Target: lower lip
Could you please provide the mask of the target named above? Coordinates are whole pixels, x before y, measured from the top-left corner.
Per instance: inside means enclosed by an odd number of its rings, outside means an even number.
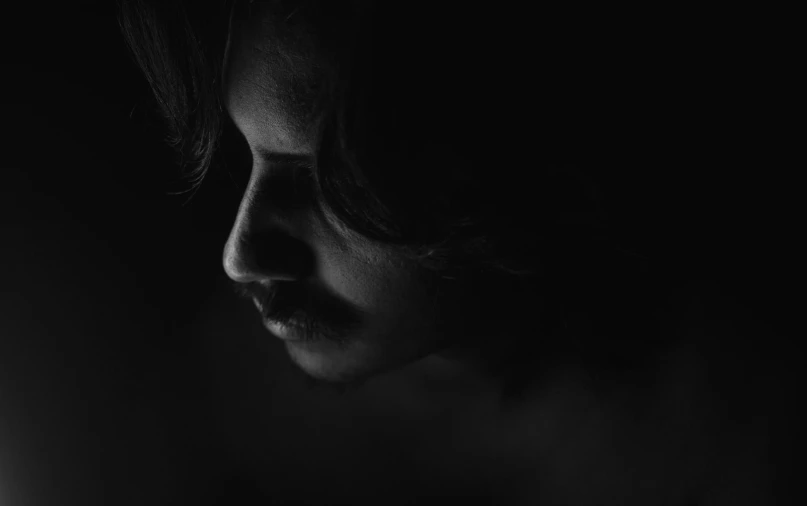
[[[271,320],[265,320],[264,324],[267,330],[281,339],[289,341],[300,341],[306,339],[301,329],[293,325],[289,325]]]

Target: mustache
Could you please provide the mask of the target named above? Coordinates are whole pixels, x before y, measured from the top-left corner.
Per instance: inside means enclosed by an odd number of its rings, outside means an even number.
[[[298,281],[274,281],[268,285],[252,282],[244,283],[232,282],[232,288],[238,296],[255,302],[263,319],[274,321],[301,328],[307,339],[313,340],[319,336],[338,343],[344,343],[349,332],[358,326],[361,320],[361,311],[350,303],[330,294],[324,293]]]

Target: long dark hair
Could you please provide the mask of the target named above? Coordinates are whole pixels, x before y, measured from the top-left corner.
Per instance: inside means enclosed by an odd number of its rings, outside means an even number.
[[[278,54],[311,63],[301,76],[292,68],[280,69],[297,89],[293,102],[309,119],[322,118],[315,182],[322,203],[351,229],[369,238],[395,246],[448,279],[475,277],[510,289],[505,305],[542,298],[545,330],[557,335],[573,321],[584,321],[590,340],[568,339],[566,344],[620,370],[658,343],[658,310],[678,275],[650,243],[624,231],[608,210],[610,195],[601,184],[621,161],[613,158],[614,149],[628,133],[654,132],[632,143],[652,152],[667,132],[655,132],[648,118],[661,112],[652,91],[623,87],[632,80],[626,73],[636,60],[621,63],[602,42],[619,38],[618,28],[603,28],[599,21],[547,11],[525,24],[522,13],[507,11],[490,13],[466,6],[461,10],[431,5],[420,12],[405,2],[386,2],[336,1],[269,1],[268,33]],[[221,64],[233,1],[199,2],[120,0],[121,27],[139,67],[145,72],[170,133],[169,141],[189,168],[190,185],[195,190],[214,161],[217,144],[226,125],[219,91]],[[250,9],[252,2],[237,2],[236,9]]]

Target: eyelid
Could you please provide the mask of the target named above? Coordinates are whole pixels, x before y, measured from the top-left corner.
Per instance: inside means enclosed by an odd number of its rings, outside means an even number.
[[[272,165],[288,166],[292,167],[305,168],[312,171],[314,164],[314,156],[308,154],[286,153],[281,153],[258,148],[255,154],[268,163]]]
[[[297,159],[290,159],[284,162],[279,161],[269,162],[259,157],[258,162],[262,167],[261,172],[265,170],[267,179],[256,187],[254,198],[258,201],[270,202],[281,208],[293,208],[312,205],[318,201],[317,197],[319,193],[315,183],[314,167],[305,161]]]
[[[279,177],[283,179],[290,177],[294,184],[295,188],[301,183],[309,181],[314,179],[314,166],[307,161],[291,159],[284,161],[277,160],[269,162],[264,159],[260,159],[266,169],[274,173]]]

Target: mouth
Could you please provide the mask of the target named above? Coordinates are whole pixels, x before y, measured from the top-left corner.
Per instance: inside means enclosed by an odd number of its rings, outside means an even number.
[[[303,325],[296,320],[282,321],[270,319],[264,319],[264,326],[269,332],[281,339],[287,341],[311,341],[315,336],[313,336],[305,330]]]
[[[252,301],[261,316],[264,327],[273,335],[287,342],[293,341],[299,343],[306,342],[310,343],[326,341],[330,341],[336,344],[346,344],[357,325],[353,320],[348,320],[342,315],[336,312],[324,311],[331,316],[330,320],[315,318],[309,313],[302,309],[276,311],[275,308],[263,307],[261,298],[252,296]]]

